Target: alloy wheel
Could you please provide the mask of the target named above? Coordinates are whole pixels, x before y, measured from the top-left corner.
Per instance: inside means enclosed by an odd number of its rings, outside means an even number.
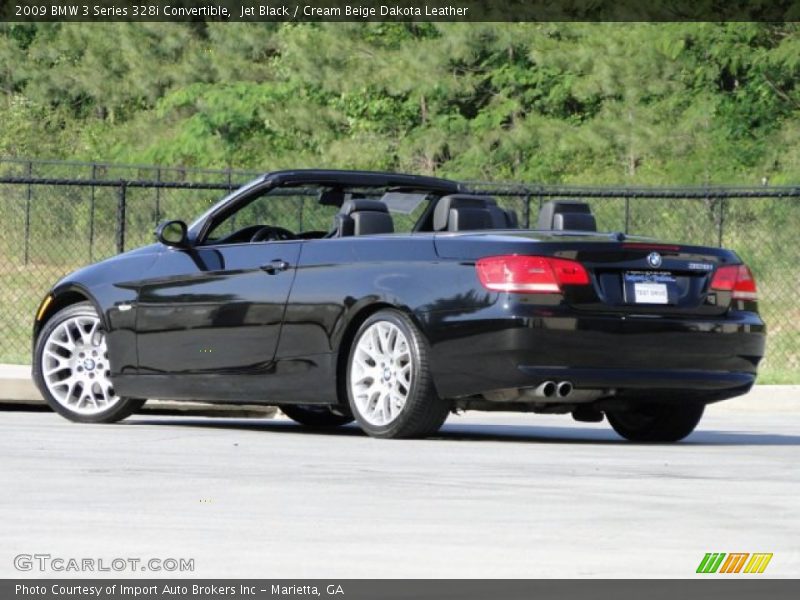
[[[357,409],[363,419],[373,426],[384,426],[390,424],[399,417],[405,406],[411,389],[413,373],[413,363],[409,341],[404,333],[393,323],[386,321],[378,321],[363,331],[356,344],[350,368],[350,391]]]
[[[94,415],[107,410],[120,402],[120,397],[116,395],[110,377],[110,369],[105,334],[98,317],[81,315],[66,319],[51,332],[45,342],[41,358],[41,371],[46,385],[53,398],[60,404],[71,411],[80,415]]]

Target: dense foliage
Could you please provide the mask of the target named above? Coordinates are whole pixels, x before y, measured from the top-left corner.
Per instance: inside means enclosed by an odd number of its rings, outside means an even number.
[[[92,24],[3,25],[0,31],[0,82],[3,123],[0,133],[0,156],[62,158],[173,165],[268,169],[292,166],[363,167],[429,173],[475,179],[597,183],[728,183],[795,182],[800,164],[800,30],[797,24],[713,23],[651,24],[544,23],[508,24],[215,24],[118,23]]]

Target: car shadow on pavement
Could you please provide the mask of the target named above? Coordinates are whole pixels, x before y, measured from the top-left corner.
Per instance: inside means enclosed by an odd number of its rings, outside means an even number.
[[[593,444],[615,444],[630,445],[635,444],[621,438],[609,426],[607,430],[596,428],[584,428],[579,425],[572,427],[563,427],[493,424],[471,424],[446,426],[436,437],[442,439],[449,439],[477,441],[532,441],[544,443]],[[681,442],[682,445],[753,445],[800,446],[800,435],[771,434],[760,432],[716,430],[704,430],[700,429]]]
[[[428,442],[498,442],[521,443],[572,444],[634,445],[621,438],[609,428],[583,427],[577,423],[574,427],[562,427],[503,424],[454,423],[446,424],[437,434],[421,441]],[[153,419],[139,416],[130,418],[122,424],[127,426],[192,427],[211,429],[236,429],[244,431],[300,435],[322,435],[332,437],[367,437],[356,425],[325,429],[304,427],[287,420],[192,418]],[[701,428],[683,441],[680,445],[725,446],[787,446],[800,446],[800,435],[772,434],[756,431],[707,430]]]

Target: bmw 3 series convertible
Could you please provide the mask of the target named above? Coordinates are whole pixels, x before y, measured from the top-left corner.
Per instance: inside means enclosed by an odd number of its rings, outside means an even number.
[[[752,387],[765,346],[765,326],[758,314],[754,276],[732,250],[669,243],[612,232],[599,232],[589,204],[554,200],[542,206],[535,229],[520,228],[516,213],[456,182],[431,177],[355,171],[295,170],[269,173],[225,197],[190,225],[173,219],[156,228],[157,243],[125,253],[74,272],[55,284],[36,311],[33,334],[33,379],[51,407],[66,418],[82,422],[114,422],[133,414],[148,398],[275,405],[299,424],[319,428],[340,426],[355,420],[368,435],[384,438],[422,437],[436,433],[451,412],[474,410],[571,414],[576,421],[608,422],[625,439],[641,442],[676,442],[694,431],[707,404],[742,395]]]

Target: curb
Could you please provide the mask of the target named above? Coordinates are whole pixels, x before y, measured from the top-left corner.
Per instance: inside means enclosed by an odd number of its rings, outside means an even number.
[[[757,385],[746,395],[712,404],[708,409],[716,411],[757,412],[783,413],[788,412],[800,412],[800,385]]]
[[[178,402],[158,400],[148,400],[147,404],[136,414],[184,415],[218,417],[228,416],[258,418],[272,418],[278,412],[276,407],[259,405],[215,404],[187,401]],[[6,409],[19,410],[44,408],[46,404],[31,378],[31,367],[26,365],[8,365],[0,364],[0,410]]]

